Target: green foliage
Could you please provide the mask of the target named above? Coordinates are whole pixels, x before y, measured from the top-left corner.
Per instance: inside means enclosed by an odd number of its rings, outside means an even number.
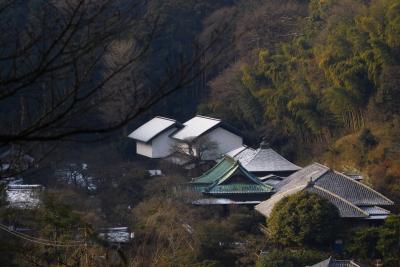
[[[339,220],[340,220],[339,213],[336,207],[326,200],[321,198],[317,195],[306,192],[301,192],[283,199],[276,204],[268,220],[267,224],[270,237],[274,242],[287,246],[303,246],[320,247],[329,246],[340,233]]]
[[[400,216],[389,216],[382,227],[380,227],[379,235],[379,239],[377,247],[383,257],[383,260],[386,266],[392,267],[399,266],[400,260]]]
[[[210,259],[219,262],[223,262],[233,264],[234,260],[228,249],[234,241],[232,229],[224,224],[219,222],[208,221],[199,226],[196,233],[199,243],[199,259]]]
[[[325,253],[314,250],[309,250],[301,249],[297,250],[289,249],[277,250],[279,249],[273,249],[262,254],[259,258],[257,262],[256,267],[291,267],[306,266],[314,264],[323,260],[330,256]]]
[[[381,256],[377,248],[377,244],[379,239],[379,228],[371,227],[373,228],[363,228],[354,230],[350,235],[351,237],[349,244],[346,247],[347,251],[354,257],[360,259],[377,259]]]
[[[352,256],[360,259],[372,261],[376,259],[382,259],[385,266],[394,267],[398,266],[400,259],[400,215],[392,215],[388,217],[383,225],[378,227],[371,227],[358,229],[351,234],[351,238],[347,247],[347,250]]]

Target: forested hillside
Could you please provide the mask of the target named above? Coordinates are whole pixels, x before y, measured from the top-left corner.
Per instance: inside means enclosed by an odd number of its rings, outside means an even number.
[[[301,163],[319,159],[337,168],[363,172],[373,186],[399,200],[400,194],[399,182],[400,178],[398,154],[400,150],[400,141],[398,134],[400,127],[399,115],[400,93],[400,2],[395,0],[367,1],[261,1],[241,7],[232,7],[240,10],[234,21],[235,31],[241,33],[235,41],[232,61],[226,69],[209,82],[210,89],[199,110],[223,118],[242,130],[255,143],[260,136],[265,136],[285,154]]]

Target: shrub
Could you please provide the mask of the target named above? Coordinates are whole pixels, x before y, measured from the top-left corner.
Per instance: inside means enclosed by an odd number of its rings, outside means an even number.
[[[336,207],[328,201],[322,198],[317,195],[306,192],[301,192],[282,200],[275,206],[268,221],[268,229],[272,240],[277,243],[288,246],[314,246],[329,245],[339,233],[339,213]]]

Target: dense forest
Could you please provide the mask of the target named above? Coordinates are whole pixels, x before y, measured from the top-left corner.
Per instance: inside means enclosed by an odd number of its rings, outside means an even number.
[[[312,265],[334,254],[373,265],[379,260],[389,267],[400,266],[400,215],[394,215],[378,226],[355,227],[340,220],[334,207],[311,194],[297,194],[276,208],[268,221],[251,208],[193,207],[179,188],[181,184],[200,174],[213,164],[206,163],[192,170],[186,170],[162,161],[145,159],[135,154],[133,142],[126,137],[128,132],[156,114],[185,120],[197,114],[220,118],[241,132],[247,145],[257,147],[262,139],[268,140],[272,147],[300,166],[318,161],[338,170],[363,174],[363,182],[392,199],[398,205],[400,200],[400,0],[166,0],[137,1],[125,20],[115,24],[114,12],[120,15],[129,1],[114,1],[120,6],[102,10],[89,19],[77,18],[76,26],[81,20],[88,24],[78,35],[69,49],[83,49],[79,54],[65,53],[62,60],[75,59],[68,68],[59,70],[65,64],[56,60],[39,64],[39,73],[20,77],[15,69],[21,59],[0,58],[0,120],[0,152],[9,145],[21,147],[41,161],[14,176],[23,176],[25,182],[45,185],[38,210],[21,210],[8,207],[4,185],[0,183],[0,266],[231,266],[292,267]],[[42,0],[23,3],[18,8],[7,10],[9,1],[0,1],[0,22],[18,27],[32,20],[32,26],[20,40],[9,33],[0,38],[0,51],[12,51],[13,46],[3,46],[8,42],[22,43],[38,27],[44,32],[53,30],[52,24],[41,24],[38,18]],[[36,91],[38,84],[44,88],[56,88],[55,98],[64,94],[84,101],[60,111],[64,104],[53,104],[53,94],[46,96],[45,116],[37,119],[39,124],[20,131],[38,115],[27,108],[31,100],[34,109],[44,93]],[[113,226],[128,226],[136,236],[127,244],[111,244],[100,238],[97,230]],[[7,100],[8,91],[17,80],[15,87],[29,86],[28,98],[18,94]],[[4,225],[15,225],[34,231],[16,235]],[[28,42],[19,53],[43,49]],[[148,169],[162,169],[166,176],[150,177]],[[86,99],[98,83],[103,85],[104,91]],[[332,244],[339,235],[345,245],[340,251]],[[74,6],[74,1],[52,1],[60,5]],[[57,118],[74,118],[73,122],[66,120],[52,124]],[[81,37],[91,29],[93,40]],[[82,126],[75,132],[86,135],[70,135],[70,130]],[[83,95],[75,94],[77,86],[82,86]],[[27,65],[34,65],[37,58],[32,56]],[[106,84],[109,75],[119,79]],[[119,74],[120,65],[127,66],[126,71]],[[7,73],[17,73],[8,80],[4,78]],[[392,213],[399,214],[399,205],[394,206]],[[71,174],[67,180],[62,177],[63,171]],[[47,106],[56,114],[47,116]],[[69,72],[79,78],[65,78]],[[138,95],[144,99],[139,104],[135,100]],[[96,22],[97,15],[106,19]],[[73,89],[69,95],[66,84]],[[44,79],[34,80],[43,73]],[[95,58],[100,52],[103,60]],[[47,73],[43,66],[51,66]],[[23,20],[20,14],[29,14]],[[125,62],[132,55],[133,61]]]

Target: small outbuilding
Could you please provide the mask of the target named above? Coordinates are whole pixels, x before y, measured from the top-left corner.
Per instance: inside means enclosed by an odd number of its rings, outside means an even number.
[[[176,142],[169,136],[183,126],[175,120],[163,117],[157,116],[144,124],[127,136],[135,140],[136,140],[136,153],[151,158],[162,158],[167,156],[171,154],[171,148]]]

